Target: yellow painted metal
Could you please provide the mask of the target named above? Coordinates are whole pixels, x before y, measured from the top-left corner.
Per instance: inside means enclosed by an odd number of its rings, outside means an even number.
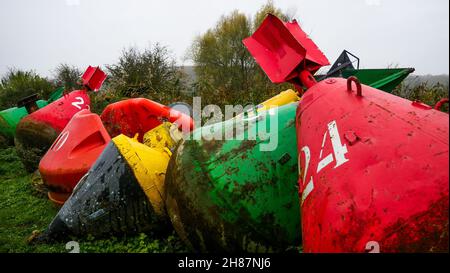
[[[172,150],[175,146],[178,141],[183,137],[181,133],[176,126],[169,122],[165,122],[157,127],[149,131],[144,135],[143,139],[143,143],[147,146],[154,149],[164,150],[167,149]]]
[[[261,103],[258,108],[258,111],[262,111],[267,110],[274,107],[278,107],[293,102],[299,101],[300,99],[298,95],[298,93],[291,89],[288,89],[288,90],[280,92],[279,94]]]
[[[167,166],[170,158],[172,154],[171,150],[175,147],[177,139],[175,133],[170,131],[177,128],[170,123],[164,123],[145,134],[144,139],[145,144],[139,143],[136,135],[135,138],[130,138],[124,135],[120,135],[112,139],[121,154],[131,168],[136,178],[158,216],[165,217],[164,202],[164,183]]]
[[[235,117],[236,119],[241,118],[246,114],[247,118],[254,117],[258,112],[263,111],[270,110],[268,109],[279,107],[290,103],[299,101],[300,99],[297,92],[291,89],[289,89],[279,93],[279,94],[259,104],[253,109],[249,110],[251,111],[244,112],[240,114]]]

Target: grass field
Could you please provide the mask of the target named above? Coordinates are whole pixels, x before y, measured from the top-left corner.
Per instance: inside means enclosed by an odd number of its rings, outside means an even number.
[[[43,195],[35,191],[31,183],[32,179],[32,175],[27,173],[24,169],[17,155],[14,147],[8,147],[10,148],[0,149],[0,253],[11,252],[15,253],[30,252],[70,252],[66,248],[66,242],[51,244],[29,244],[27,240],[35,230],[42,231],[46,228],[58,211],[58,208],[54,205]],[[151,234],[140,234],[136,236],[125,238],[111,238],[100,240],[95,240],[89,237],[82,240],[78,240],[73,238],[68,238],[67,241],[76,240],[79,244],[81,253],[96,252],[117,252],[121,253],[138,252],[154,252],[158,253],[173,252],[186,252],[185,247],[173,231],[172,234],[164,238],[157,238]]]

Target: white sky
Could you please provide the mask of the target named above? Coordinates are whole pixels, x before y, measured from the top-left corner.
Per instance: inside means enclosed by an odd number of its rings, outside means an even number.
[[[48,77],[57,65],[62,62],[73,64],[83,69],[88,65],[112,64],[116,61],[124,47],[135,46],[142,48],[154,42],[158,42],[169,47],[177,58],[179,64],[183,64],[183,58],[194,37],[214,26],[220,16],[237,9],[248,15],[254,14],[267,0],[157,0],[0,0],[0,76],[10,67],[33,70]],[[333,62],[342,50],[346,49],[360,57],[363,68],[384,68],[388,66],[416,67],[416,74],[449,74],[449,0],[274,0],[275,5],[283,10],[294,12],[302,27]]]

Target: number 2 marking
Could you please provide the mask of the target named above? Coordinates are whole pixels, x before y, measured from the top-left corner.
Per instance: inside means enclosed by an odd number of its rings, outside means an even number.
[[[76,101],[72,102],[72,105],[80,110],[82,109],[82,105],[84,104],[84,99],[81,97],[76,97],[75,99],[79,101]]]
[[[305,155],[305,169],[303,173],[303,176],[302,181],[304,182],[306,178],[306,174],[308,170],[310,161],[310,150],[308,146],[304,146],[301,150]],[[312,175],[310,179],[310,180],[307,184],[303,192],[302,191],[301,201],[301,205],[302,205],[304,201],[314,188],[313,179]],[[299,157],[299,161],[300,163],[300,159]]]

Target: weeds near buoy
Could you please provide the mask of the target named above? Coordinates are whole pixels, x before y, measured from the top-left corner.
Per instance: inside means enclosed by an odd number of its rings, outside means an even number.
[[[35,238],[42,233],[57,213],[59,209],[50,202],[47,197],[36,193],[31,185],[34,175],[26,172],[17,155],[14,147],[0,149],[0,253],[11,252],[15,253],[34,252],[70,252],[66,247],[66,243],[73,240],[79,243],[80,253],[95,252],[101,252],[105,253],[112,252],[124,253],[137,252],[159,252],[187,252],[186,248],[175,233],[159,238],[152,234],[146,234],[142,233],[136,236],[119,238],[115,237],[99,240],[89,237],[82,240],[67,237],[67,242],[47,243],[36,242]]]

